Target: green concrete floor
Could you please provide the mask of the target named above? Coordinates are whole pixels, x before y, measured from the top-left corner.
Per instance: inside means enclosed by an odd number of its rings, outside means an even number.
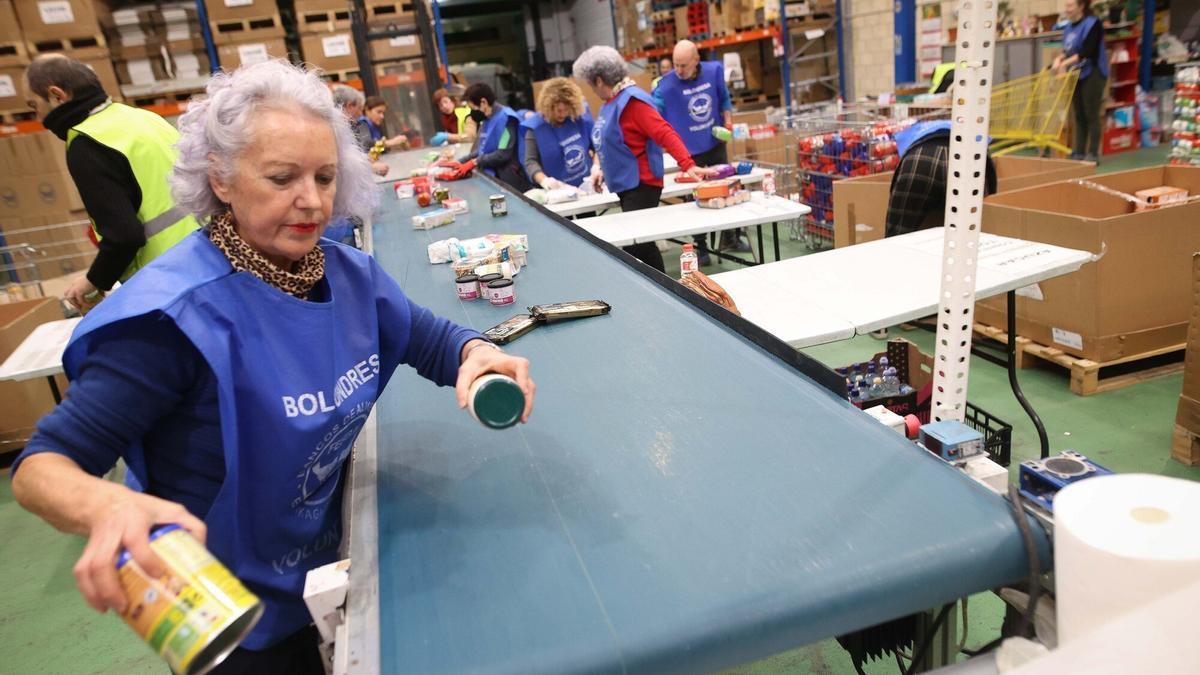
[[[82,550],[82,539],[59,534],[15,505],[8,480],[0,480],[0,575],[10,589],[0,595],[0,643],[5,649],[0,674],[25,675],[91,673],[119,673],[126,675],[167,672],[159,660],[114,616],[99,616],[85,606],[75,590],[71,569]],[[1144,472],[1200,480],[1200,468],[1187,468],[1169,458],[1170,438],[1182,376],[1174,375],[1083,399],[1070,393],[1065,373],[1036,367],[1021,373],[1022,387],[1046,423],[1053,451],[1074,449],[1119,472]],[[1013,465],[1038,455],[1037,436],[1009,390],[1005,371],[995,365],[973,358],[969,389],[972,402],[1013,425]],[[735,669],[731,673],[762,675],[782,673],[853,674],[849,657],[831,639]],[[1000,602],[988,593],[970,598],[967,647],[977,648],[998,635],[1003,610]],[[849,364],[881,350],[883,344],[866,336],[806,350],[809,354],[832,366]],[[1104,161],[1103,173],[1163,163],[1165,148],[1126,153]],[[933,336],[923,331],[897,332],[932,354]],[[809,253],[801,243],[784,240],[781,247],[786,257]],[[897,673],[894,661],[867,664],[868,673]],[[664,254],[670,268],[678,256],[678,247]],[[733,268],[728,262],[723,268],[712,266],[703,269],[710,274]]]

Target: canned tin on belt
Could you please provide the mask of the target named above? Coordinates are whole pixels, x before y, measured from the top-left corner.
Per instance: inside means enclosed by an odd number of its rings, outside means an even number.
[[[489,197],[491,214],[494,217],[503,216],[507,216],[508,212],[506,198],[503,194],[494,194]]]
[[[458,277],[456,280],[457,294],[460,299],[465,300],[473,300],[480,297],[480,293],[479,278],[473,274],[469,274]]]
[[[262,602],[242,585],[240,581],[189,533],[177,525],[163,525],[153,529],[150,535],[150,547],[163,562],[167,573],[158,579],[149,577],[127,551],[122,551],[116,563],[119,579],[128,600],[122,619],[153,649],[166,661],[171,670],[179,675],[202,675],[218,665],[250,632],[263,612]]]
[[[507,279],[499,279],[486,284],[489,290],[488,294],[488,298],[491,304],[495,306],[501,306],[515,303],[515,294],[512,281]]]

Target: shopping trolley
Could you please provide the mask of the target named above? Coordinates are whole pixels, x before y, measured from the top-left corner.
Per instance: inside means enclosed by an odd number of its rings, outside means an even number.
[[[1059,142],[1080,72],[1076,68],[1058,76],[1049,70],[995,85],[992,90],[989,132],[993,140],[990,149],[991,156],[1001,156],[1029,148],[1036,148],[1042,151],[1054,150],[1069,154],[1070,148]]]

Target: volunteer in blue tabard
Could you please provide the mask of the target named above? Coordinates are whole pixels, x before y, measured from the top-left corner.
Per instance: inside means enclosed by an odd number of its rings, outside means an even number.
[[[545,189],[581,186],[592,172],[595,160],[591,138],[594,125],[579,86],[569,78],[559,77],[546,81],[539,92],[537,104],[538,112],[520,124],[523,135],[522,162],[528,177],[536,184]]]
[[[148,547],[148,533],[155,523],[177,523],[193,533],[266,604],[261,620],[240,647],[214,673],[324,674],[315,631],[301,597],[306,572],[338,558],[344,466],[360,428],[396,368],[403,363],[440,386],[454,385],[462,407],[470,383],[489,370],[514,376],[532,403],[528,362],[505,354],[474,331],[448,321],[413,303],[370,256],[320,237],[330,218],[370,214],[377,194],[368,162],[320,76],[276,60],[217,75],[180,120],[180,154],[172,178],[172,194],[206,225],[146,267],[82,320],[64,354],[64,369],[72,381],[69,399],[43,419],[13,468],[13,493],[18,502],[59,529],[88,537],[74,572],[82,596],[99,612],[127,605],[114,569],[119,551],[126,547],[139,564],[157,577],[162,567]],[[146,491],[142,494],[100,478],[121,457]]]
[[[886,215],[886,236],[895,236],[943,225],[948,176],[951,122],[947,119],[917,123],[895,134],[900,160],[891,180],[888,208]],[[995,193],[997,188],[996,172],[990,154],[986,156],[984,189],[986,196]]]
[[[655,109],[652,98],[628,77],[627,64],[619,52],[608,46],[594,46],[584,51],[573,64],[573,76],[588,83],[596,95],[604,102],[596,118],[591,140],[600,159],[591,180],[598,189],[603,183],[619,198],[622,212],[658,207],[663,189],[663,151],[670,153],[680,165],[680,175],[698,179],[708,177],[711,172],[696,165],[679,136]],[[661,253],[653,242],[644,242],[624,247],[625,251],[662,273],[665,269]]]
[[[1066,0],[1065,13],[1068,22],[1063,31],[1063,52],[1055,58],[1051,68],[1057,75],[1074,68],[1079,68],[1079,79],[1073,95],[1072,104],[1074,122],[1072,159],[1083,159],[1087,161],[1098,161],[1101,145],[1101,137],[1104,121],[1102,108],[1109,71],[1109,63],[1105,45],[1104,27],[1100,19],[1090,14],[1090,0]]]
[[[728,163],[728,156],[724,141],[714,134],[715,127],[727,131],[732,128],[732,104],[725,82],[723,64],[713,61],[701,61],[698,47],[688,39],[676,43],[673,53],[673,69],[662,77],[653,91],[654,105],[680,136],[695,162],[702,167]],[[723,247],[744,244],[744,249],[749,251],[749,243],[740,241],[740,232],[728,231],[722,234]],[[707,257],[707,243],[703,235],[695,237],[701,259]]]
[[[521,136],[519,131],[520,119],[514,110],[496,101],[496,96],[491,87],[483,83],[477,83],[468,87],[464,96],[471,110],[471,117],[478,125],[478,137],[474,150],[460,160],[467,170],[477,167],[489,175],[508,184],[516,191],[523,192],[532,188],[521,166],[518,148]]]

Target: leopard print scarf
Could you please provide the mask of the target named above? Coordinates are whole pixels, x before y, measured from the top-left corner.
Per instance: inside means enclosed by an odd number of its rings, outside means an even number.
[[[291,271],[281,269],[270,262],[241,237],[236,230],[231,212],[227,211],[213,219],[208,232],[209,239],[230,261],[235,271],[248,272],[277,289],[303,300],[308,298],[310,291],[324,275],[324,253],[320,246],[316,246],[302,258],[294,264]]]

